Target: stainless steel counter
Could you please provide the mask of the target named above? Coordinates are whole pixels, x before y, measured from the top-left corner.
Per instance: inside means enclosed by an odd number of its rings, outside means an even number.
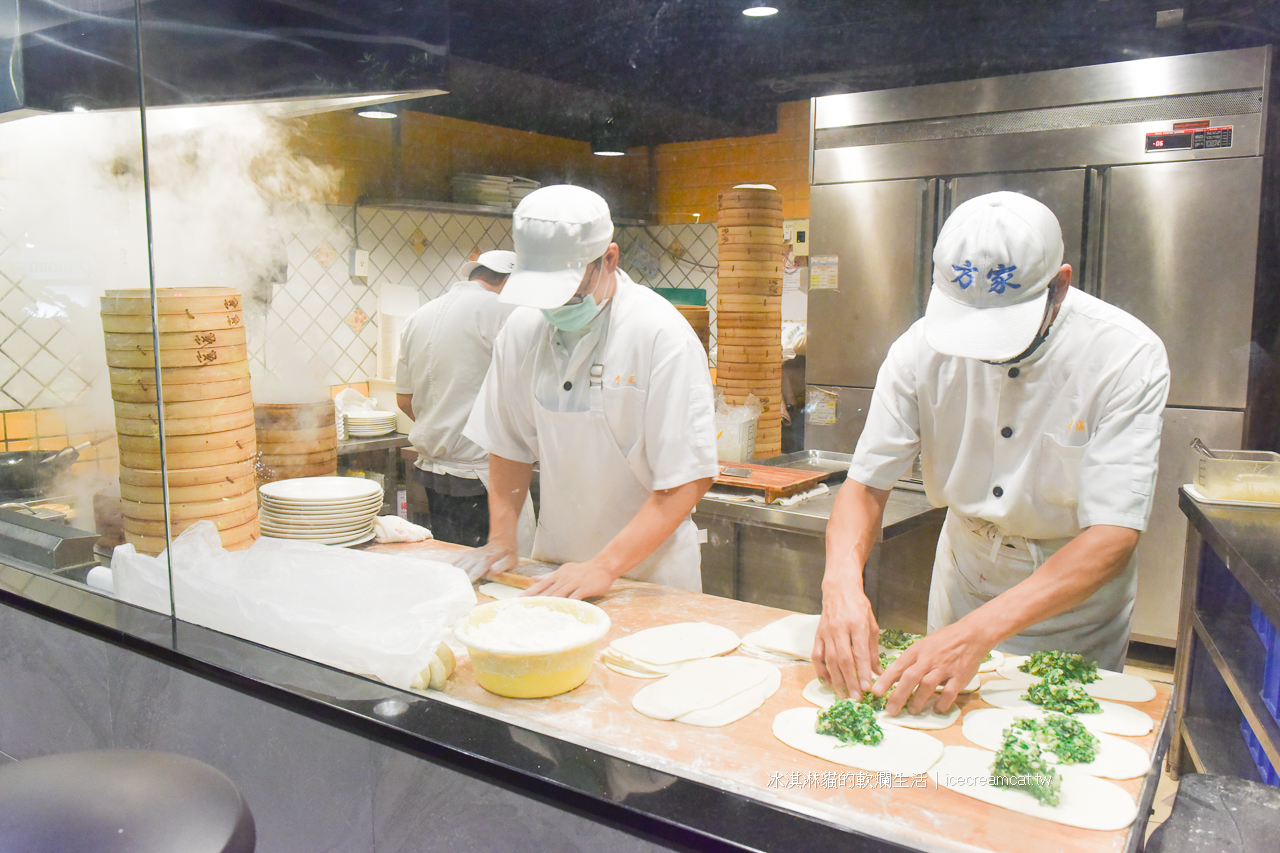
[[[704,497],[695,508],[694,522],[708,534],[702,548],[703,592],[799,612],[816,613],[821,610],[821,581],[825,563],[825,530],[841,483],[828,483],[831,493],[790,506],[766,505]],[[933,508],[922,493],[909,488],[894,488],[886,505],[881,539],[875,547],[864,571],[864,586],[881,626],[924,632],[933,555],[946,508]]]

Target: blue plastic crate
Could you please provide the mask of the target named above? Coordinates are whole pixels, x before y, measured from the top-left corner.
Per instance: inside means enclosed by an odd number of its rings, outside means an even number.
[[[1261,779],[1264,783],[1276,787],[1280,787],[1280,775],[1270,762],[1263,749],[1247,721],[1241,721],[1240,729],[1246,744],[1257,768]]]
[[[1276,721],[1280,726],[1280,633],[1255,603],[1251,611],[1251,621],[1260,636],[1264,650],[1264,664],[1263,681],[1260,692],[1262,699]]]

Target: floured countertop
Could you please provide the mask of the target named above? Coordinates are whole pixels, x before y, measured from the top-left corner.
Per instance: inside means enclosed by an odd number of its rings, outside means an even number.
[[[787,708],[812,707],[801,696],[802,687],[816,676],[809,662],[778,662],[783,686],[753,714],[722,728],[706,728],[646,718],[631,707],[631,695],[654,681],[623,676],[596,662],[586,683],[569,693],[544,699],[512,699],[489,694],[474,681],[465,647],[451,640],[459,664],[443,692],[428,695],[630,761],[776,805],[920,850],[1063,851],[1123,851],[1130,832],[1142,832],[1143,815],[1129,831],[1104,832],[1063,826],[995,807],[943,788],[926,779],[925,787],[915,787],[916,779],[897,780],[854,770],[793,750],[772,736],[773,717]],[[617,638],[645,628],[685,621],[703,621],[721,625],[743,636],[787,615],[788,611],[622,579],[608,595],[591,600],[607,612],[613,623],[600,648]],[[1142,737],[1124,738],[1152,752],[1171,696],[1171,685],[1156,683],[1156,699],[1133,706],[1153,717],[1154,731]],[[459,546],[430,542],[369,546],[368,550],[392,553],[420,552],[423,557],[447,560]],[[961,735],[962,720],[946,730],[928,732],[947,745],[973,746]],[[961,711],[990,707],[974,693],[960,698]],[[1143,778],[1115,782],[1139,802]],[[993,673],[983,673],[982,681],[1000,677]]]

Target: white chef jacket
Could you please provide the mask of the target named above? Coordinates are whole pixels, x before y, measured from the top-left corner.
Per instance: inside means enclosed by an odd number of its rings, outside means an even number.
[[[583,412],[588,410],[591,363],[602,361],[604,389],[617,392],[605,397],[605,419],[629,467],[644,487],[655,492],[718,474],[717,448],[712,389],[706,354],[688,323],[671,304],[651,290],[636,284],[619,268],[615,295],[586,329],[570,334],[551,327],[538,309],[518,308],[501,331],[488,375],[463,434],[490,453],[523,463],[591,465],[591,460],[539,460],[534,401],[554,412]],[[600,323],[608,323],[603,359],[589,350],[597,337],[591,333]],[[555,372],[536,376],[537,351],[549,348]]]
[[[890,489],[920,451],[926,495],[934,505],[994,525],[1001,534],[1035,540],[1067,539],[1095,523],[1144,530],[1152,508],[1163,407],[1168,396],[1169,370],[1164,345],[1153,332],[1131,315],[1073,287],[1068,291],[1047,341],[1029,358],[1015,365],[991,365],[978,360],[941,355],[927,344],[921,320],[894,343],[879,373],[865,428],[854,454],[848,477],[874,488]]]
[[[401,337],[395,387],[398,394],[412,394],[415,422],[408,439],[419,454],[416,466],[422,470],[474,479],[487,479],[488,453],[462,434],[489,366],[498,334],[514,307],[498,302],[498,296],[476,281],[458,281],[446,293],[422,306],[407,319]]]

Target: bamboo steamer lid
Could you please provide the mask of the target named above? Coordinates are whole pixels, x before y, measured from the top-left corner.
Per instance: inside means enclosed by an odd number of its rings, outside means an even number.
[[[256,482],[250,482],[247,491],[229,497],[203,501],[179,501],[171,495],[169,505],[169,515],[171,519],[195,520],[218,517],[240,513],[251,508],[256,511],[258,500],[256,489]],[[125,517],[142,521],[163,521],[165,517],[163,501],[145,502],[121,499],[121,511]]]
[[[300,465],[332,461],[336,461],[338,454],[335,446],[335,449],[321,450],[304,454],[275,454],[264,452],[258,454],[257,461],[263,464],[275,466]]]
[[[720,225],[717,230],[718,236],[718,244],[722,246],[743,245],[782,245],[784,240],[784,231],[782,225]]]
[[[330,426],[336,426],[336,411],[332,401],[322,401],[313,403],[293,404],[268,404],[260,403],[255,406],[255,419],[260,427],[285,430]]]
[[[735,244],[721,246],[716,254],[722,267],[728,261],[758,261],[779,264],[783,262],[784,250],[782,245]]]
[[[760,363],[769,362],[780,363],[782,358],[782,346],[732,346],[723,344],[718,347],[717,359],[719,363],[729,362],[746,363]]]
[[[774,296],[734,293],[717,293],[717,300],[718,313],[772,312],[781,310],[781,296]]]
[[[219,536],[223,546],[228,550],[237,550],[247,546],[261,536],[256,516],[251,522],[225,530],[219,529]],[[134,546],[140,552],[154,556],[163,551],[167,546],[163,533],[152,535],[143,534],[125,529],[125,540]],[[174,537],[195,521],[174,524]]]
[[[166,384],[164,390],[165,403],[188,402],[203,400],[211,400],[251,393],[251,381],[246,371],[242,378],[221,382],[182,385]],[[111,382],[111,393],[113,400],[118,402],[155,404],[157,400],[153,373],[146,381],[136,381],[128,385]]]
[[[184,487],[232,481],[253,477],[254,467],[251,460],[246,459],[237,463],[203,468],[179,469],[170,469],[167,473],[170,487]],[[160,470],[136,468],[121,465],[119,469],[119,477],[121,484],[129,484],[141,487],[160,487],[164,477]]]
[[[717,381],[723,380],[727,382],[736,380],[751,382],[780,379],[781,375],[781,365],[738,364],[717,360]]]
[[[768,189],[761,187],[751,187],[741,186],[720,192],[716,198],[719,209],[749,208],[782,209],[782,195],[775,189]]]
[[[259,473],[263,483],[289,479],[334,475],[338,469],[336,459],[328,462],[321,462],[304,465],[269,467]]]
[[[161,369],[178,368],[196,368],[208,365],[223,365],[246,361],[248,357],[247,345],[214,346],[201,349],[183,349],[161,350],[159,358]],[[106,354],[108,368],[146,368],[154,365],[155,357],[153,351],[123,350],[115,350],[107,349]]]
[[[257,448],[252,442],[244,447],[219,448],[204,451],[184,452],[169,451],[165,458],[167,468],[171,473],[176,469],[200,469],[246,462],[252,458]],[[121,465],[140,470],[158,470],[162,467],[160,453],[126,452],[122,450],[120,454]]]
[[[164,334],[218,332],[236,329],[243,326],[243,316],[240,310],[206,313],[185,312],[177,314],[161,314],[158,318],[159,331]],[[103,311],[101,315],[104,332],[127,334],[151,334],[153,327],[149,311],[142,313],[114,313]]]
[[[297,454],[312,454],[326,451],[336,446],[336,440],[327,448],[318,441],[288,442],[272,442],[267,448],[270,454],[278,457],[283,456],[288,457]]]
[[[240,411],[199,417],[177,418],[165,419],[164,430],[167,437],[198,435],[221,432],[254,426],[252,410]],[[160,426],[150,418],[124,418],[116,417],[117,432],[122,435],[151,436],[158,435]]]
[[[253,474],[236,479],[232,479],[200,485],[180,486],[170,486],[169,491],[169,500],[174,503],[192,503],[221,500],[227,498],[239,496],[256,487],[256,480]],[[157,486],[142,486],[130,484],[122,481],[120,485],[120,496],[123,500],[146,503],[160,503],[164,498],[163,488]]]
[[[718,210],[716,222],[718,227],[770,227],[782,229],[783,217],[781,211],[749,209]]]
[[[176,350],[185,350],[234,345],[244,346],[247,342],[246,332],[243,326],[219,331],[212,330],[176,333],[161,333],[160,338],[160,348],[162,352]],[[133,351],[150,353],[154,352],[154,338],[151,333],[105,333],[106,350]]]
[[[783,265],[780,258],[772,260],[719,260],[719,275],[723,277],[729,276],[733,273],[752,273],[749,277],[760,278],[779,276],[783,275]]]
[[[312,442],[337,448],[337,433],[334,425],[309,429],[291,430],[265,429],[261,426],[257,426],[257,441],[260,452],[268,453],[273,452],[268,448],[274,444],[283,444]]]
[[[166,436],[166,450],[171,453],[186,453],[227,449],[235,449],[246,455],[254,453],[256,442],[256,428],[248,424],[235,429],[191,435],[178,435]],[[159,453],[159,435],[143,436],[120,434],[117,438],[120,452],[150,454]]]
[[[156,314],[194,315],[232,311],[239,312],[242,308],[240,295],[234,288],[217,287],[195,288],[156,288]],[[108,290],[100,300],[101,313],[151,315],[151,293],[144,289]]]
[[[780,277],[770,279],[720,279],[717,284],[717,296],[724,295],[752,295],[781,297],[783,290],[783,285]]]
[[[204,401],[170,402],[167,398],[163,408],[166,419],[177,419],[247,411],[253,408],[252,394],[247,393]],[[138,403],[115,401],[114,406],[116,418],[155,420],[158,408],[156,402]]]
[[[256,497],[251,506],[231,511],[205,514],[199,517],[191,517],[175,518],[173,525],[175,533],[179,532],[197,521],[206,520],[211,522],[221,531],[241,526],[252,521],[256,524],[258,512]],[[162,537],[167,529],[163,519],[141,519],[130,516],[129,507],[122,507],[123,526],[126,531],[153,537]],[[160,508],[160,505],[134,504],[134,506]]]
[[[212,363],[198,366],[164,368],[162,373],[166,399],[170,399],[168,391],[170,386],[179,385],[216,383],[249,378],[248,361],[243,361],[227,364]],[[155,388],[154,368],[108,367],[109,377],[113,390],[118,384],[125,389],[139,386]],[[209,399],[219,395],[204,392],[203,399]]]
[[[777,310],[749,312],[718,310],[717,315],[717,327],[722,330],[731,328],[742,329],[769,330],[780,341],[781,333],[781,311]]]

